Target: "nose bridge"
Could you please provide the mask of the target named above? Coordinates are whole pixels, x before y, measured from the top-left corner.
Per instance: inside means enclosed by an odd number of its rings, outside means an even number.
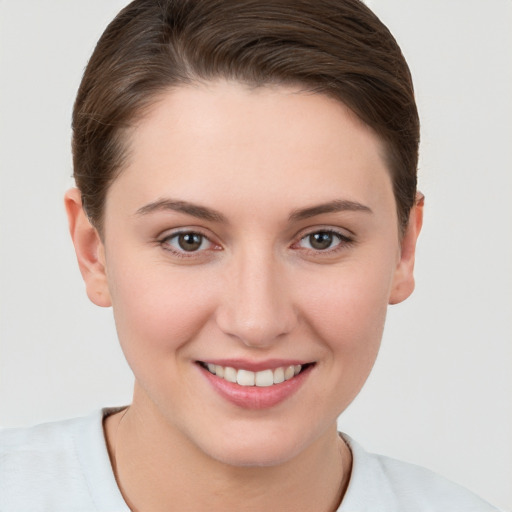
[[[218,323],[221,329],[228,334],[237,337],[247,346],[264,347],[273,343],[278,337],[291,331],[296,320],[294,310],[282,266],[271,250],[252,245],[234,255],[229,269],[224,297],[218,313]]]

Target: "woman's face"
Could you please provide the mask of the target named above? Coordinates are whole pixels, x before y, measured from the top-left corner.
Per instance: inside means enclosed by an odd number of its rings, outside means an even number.
[[[235,83],[222,82],[179,88],[167,93],[130,133],[128,164],[108,191],[104,221],[104,262],[106,278],[101,304],[112,303],[120,342],[136,378],[135,407],[212,458],[237,465],[271,465],[290,459],[334,429],[336,419],[358,393],[373,366],[379,347],[388,303],[401,301],[412,291],[412,265],[416,232],[405,236],[401,250],[392,185],[378,137],[341,104],[325,96],[282,87],[252,89]],[[292,377],[294,365],[301,372]]]

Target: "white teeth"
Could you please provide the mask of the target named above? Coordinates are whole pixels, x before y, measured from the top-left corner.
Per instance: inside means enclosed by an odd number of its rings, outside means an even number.
[[[274,380],[273,371],[269,369],[269,370],[260,371],[255,374],[255,385],[261,387],[266,387],[271,386],[274,384]]]
[[[233,383],[237,382],[237,372],[234,368],[230,367],[225,367],[224,370],[224,376],[223,378],[228,381]]]
[[[285,378],[284,373],[284,369],[282,368],[278,368],[274,370],[273,374],[273,378],[274,384],[276,384],[284,382]]]
[[[302,369],[302,365],[290,365],[286,367],[279,367],[273,370],[269,369],[256,372],[242,369],[237,370],[232,367],[225,367],[207,362],[206,366],[211,373],[229,382],[248,387],[252,386],[263,387],[267,387],[278,384],[290,379],[299,374]]]
[[[236,380],[239,385],[244,386],[254,386],[255,382],[255,373],[251,371],[240,369],[237,373],[237,378]]]
[[[285,380],[289,380],[290,379],[295,375],[295,371],[294,366],[289,366],[285,368],[284,372],[284,376]]]

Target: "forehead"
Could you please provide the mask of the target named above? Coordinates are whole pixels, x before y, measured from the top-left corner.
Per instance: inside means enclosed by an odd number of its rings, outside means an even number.
[[[128,139],[129,157],[126,166],[108,194],[116,197],[116,189],[123,189],[124,202],[132,201],[131,208],[164,195],[208,203],[215,195],[217,200],[234,201],[238,198],[241,204],[248,206],[247,200],[265,207],[292,197],[301,204],[314,200],[333,200],[333,194],[346,196],[350,199],[372,201],[391,190],[390,178],[385,163],[383,146],[378,136],[341,103],[326,96],[284,86],[250,88],[238,83],[217,82],[177,88],[164,93],[131,131]]]

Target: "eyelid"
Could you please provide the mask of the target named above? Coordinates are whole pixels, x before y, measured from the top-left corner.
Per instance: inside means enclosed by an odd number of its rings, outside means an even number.
[[[320,255],[327,255],[332,254],[349,246],[354,244],[355,242],[354,234],[348,229],[336,228],[331,226],[322,226],[311,226],[299,232],[295,238],[295,240],[290,247]],[[298,247],[301,241],[316,233],[329,233],[339,237],[340,242],[331,248],[328,248],[324,250],[314,249]],[[347,230],[350,234],[346,234]]]
[[[212,240],[212,236],[205,233],[204,229],[194,226],[182,227],[163,231],[156,239],[156,243],[162,247],[166,251],[179,257],[186,258],[191,258],[203,256],[205,252],[213,250],[221,250],[222,248],[221,244]],[[208,248],[195,251],[190,251],[180,250],[172,246],[168,241],[184,234],[195,234],[199,235],[204,239],[208,241],[210,245]]]
[[[294,238],[298,241],[302,239],[307,236],[317,233],[322,232],[332,233],[339,236],[343,239],[348,241],[349,240],[354,241],[355,237],[355,233],[348,229],[334,226],[330,225],[314,225],[300,230]]]
[[[198,234],[206,238],[214,243],[213,240],[219,238],[208,230],[201,226],[193,225],[184,225],[171,228],[161,230],[159,234],[155,236],[155,240],[162,241],[164,240],[180,234],[186,234],[191,233]]]

